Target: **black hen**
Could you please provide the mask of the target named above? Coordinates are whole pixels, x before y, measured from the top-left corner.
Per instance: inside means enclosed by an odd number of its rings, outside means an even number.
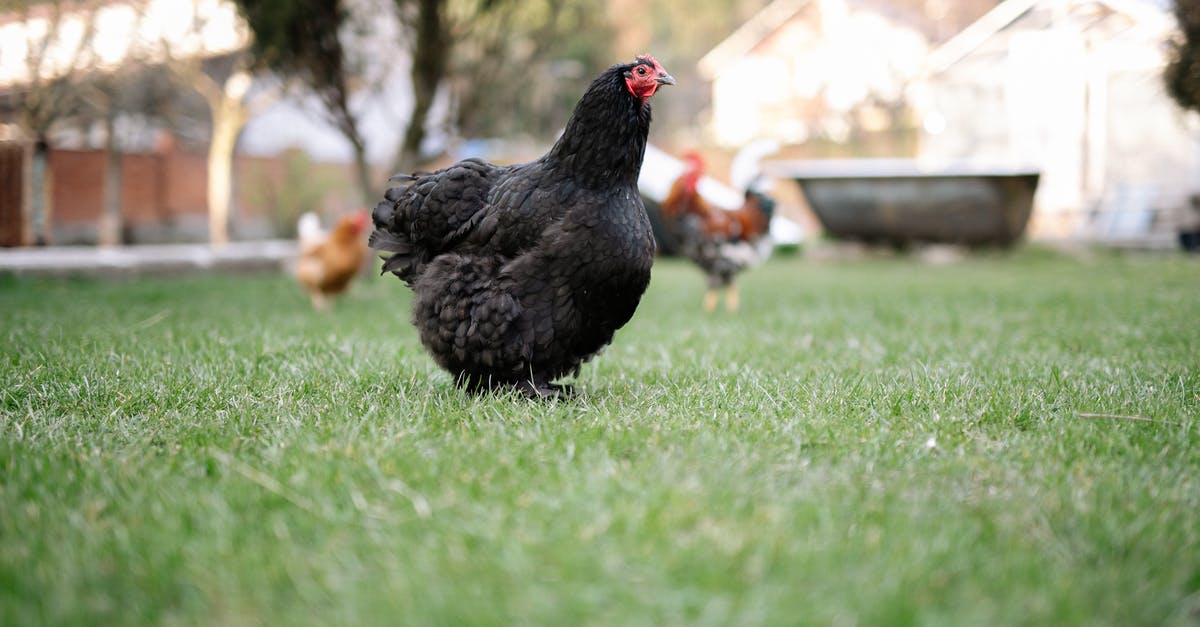
[[[561,138],[543,158],[522,165],[498,166],[476,159],[465,160],[440,171],[399,177],[406,185],[389,189],[373,213],[372,247],[387,253],[382,269],[403,279],[414,290],[413,321],[426,348],[469,392],[511,387],[529,396],[560,396],[571,391],[553,380],[579,371],[579,366],[610,342],[615,331],[631,318],[649,281],[655,245],[637,186],[651,119],[650,98],[659,86],[675,81],[651,56],[641,56],[631,63],[613,66],[596,78],[578,103]]]

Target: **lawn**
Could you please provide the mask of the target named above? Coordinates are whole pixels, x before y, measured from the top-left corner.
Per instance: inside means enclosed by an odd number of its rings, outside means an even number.
[[[1200,614],[1200,261],[1175,256],[1097,255],[1081,259],[1028,249],[1015,255],[985,254],[953,265],[928,265],[907,257],[824,261],[781,257],[745,277],[740,314],[701,312],[701,274],[681,262],[661,259],[637,316],[577,379],[583,397],[570,402],[530,402],[510,396],[467,397],[424,354],[408,321],[409,294],[399,281],[371,278],[322,316],[284,276],[199,277],[118,282],[0,279],[0,624],[877,625],[1195,625]]]

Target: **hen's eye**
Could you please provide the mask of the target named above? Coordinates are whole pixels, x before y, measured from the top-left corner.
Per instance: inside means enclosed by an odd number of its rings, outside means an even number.
[[[646,73],[646,71],[645,67],[639,67],[638,70],[638,74],[643,77]]]

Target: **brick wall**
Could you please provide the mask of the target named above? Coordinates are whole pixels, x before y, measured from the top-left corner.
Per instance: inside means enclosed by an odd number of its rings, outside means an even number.
[[[25,159],[25,151],[22,145],[11,142],[0,143],[0,247],[20,246],[23,236],[23,217],[22,213],[23,187],[22,167]]]
[[[207,241],[207,155],[169,149],[159,153],[122,155],[122,227],[125,243]],[[298,176],[294,168],[289,181],[284,156],[270,158],[236,157],[234,166],[235,190],[230,229],[232,238],[288,237],[295,207],[288,202],[295,194],[296,178],[323,180],[324,187],[308,192],[314,208],[331,216],[357,207],[350,169],[346,164],[308,164]],[[49,153],[50,219],[53,244],[95,244],[104,203],[104,173],[106,156],[104,151],[51,149]]]

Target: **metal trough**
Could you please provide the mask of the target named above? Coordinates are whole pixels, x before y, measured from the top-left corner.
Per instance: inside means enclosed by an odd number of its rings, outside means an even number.
[[[1023,234],[1029,218],[1039,177],[1037,170],[985,167],[960,163],[933,166],[911,159],[848,159],[844,160],[782,161],[763,163],[764,173],[777,178],[791,178],[798,182],[808,203],[828,233],[835,237],[873,242],[900,244],[917,241],[974,245],[1011,245]]]

